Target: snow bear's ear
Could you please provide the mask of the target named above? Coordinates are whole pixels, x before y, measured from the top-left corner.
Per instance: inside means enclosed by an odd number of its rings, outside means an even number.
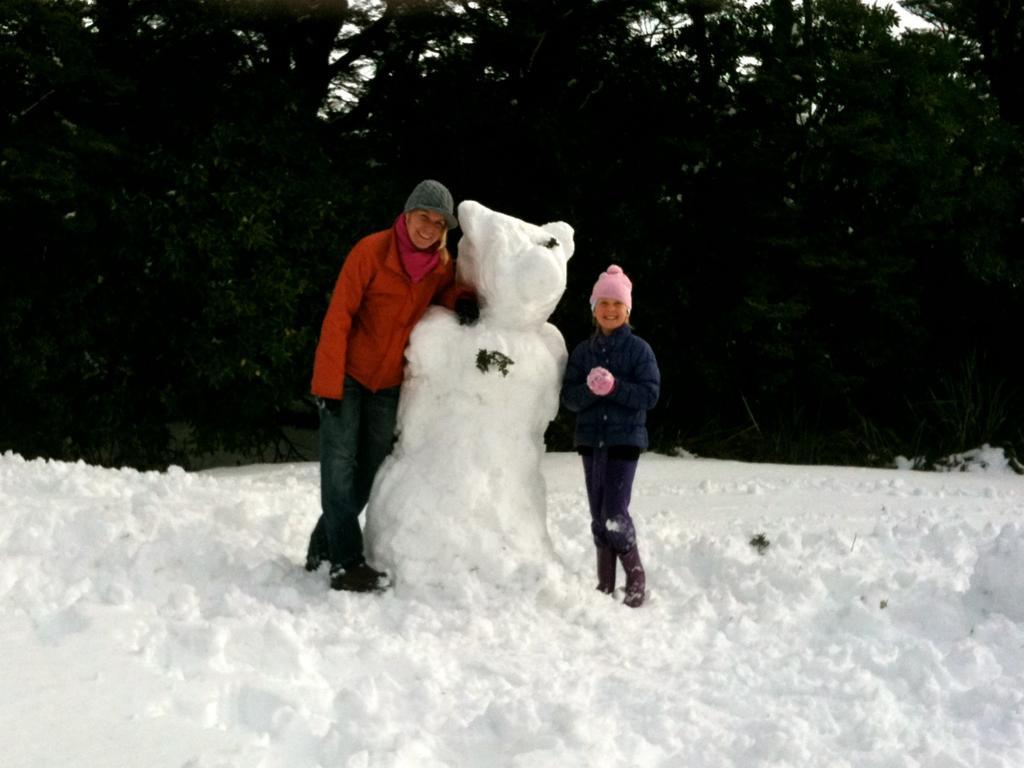
[[[567,260],[574,254],[574,232],[573,228],[564,222],[559,221],[543,225],[542,229],[546,232],[554,236],[558,243],[562,248]]]

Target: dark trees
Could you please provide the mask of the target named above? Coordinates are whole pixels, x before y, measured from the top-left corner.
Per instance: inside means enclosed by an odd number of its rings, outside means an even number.
[[[388,224],[411,185],[425,176],[443,179],[456,194],[530,220],[566,219],[578,232],[569,289],[554,319],[571,343],[590,331],[585,299],[598,272],[617,261],[635,278],[636,329],[654,344],[665,375],[665,397],[652,419],[660,445],[747,458],[844,461],[884,460],[894,452],[953,451],[987,440],[1021,444],[1014,333],[1020,325],[1022,181],[1019,66],[1020,2],[906,2],[940,27],[900,35],[893,14],[848,0],[735,4],[722,0],[478,0],[471,2],[280,0],[1,0],[0,5],[0,153],[0,225],[5,251],[0,297],[0,449],[93,461],[159,465],[220,447],[253,456],[282,443],[282,426],[314,423],[305,395],[319,322],[344,253],[358,237]],[[169,425],[185,428],[188,441],[172,440]]]

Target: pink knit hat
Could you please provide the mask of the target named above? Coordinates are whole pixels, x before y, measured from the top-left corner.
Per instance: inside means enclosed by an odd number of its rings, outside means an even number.
[[[591,310],[594,311],[598,300],[604,298],[612,299],[622,302],[630,313],[632,308],[632,300],[631,295],[632,283],[619,266],[613,264],[604,272],[600,275],[594,286],[590,299]]]

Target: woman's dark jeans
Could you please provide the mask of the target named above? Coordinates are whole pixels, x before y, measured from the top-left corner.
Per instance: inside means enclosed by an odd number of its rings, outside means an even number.
[[[320,420],[319,439],[322,513],[311,536],[307,559],[312,564],[328,559],[333,566],[349,567],[363,560],[363,539],[358,517],[367,503],[376,472],[393,447],[399,392],[399,387],[387,388],[374,393],[346,375],[343,397],[340,401],[320,401],[319,414]]]

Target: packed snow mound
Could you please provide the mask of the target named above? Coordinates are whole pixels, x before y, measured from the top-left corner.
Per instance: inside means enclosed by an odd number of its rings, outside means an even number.
[[[1017,524],[1006,524],[990,547],[980,553],[971,579],[968,600],[969,604],[985,613],[999,613],[1016,622],[1024,622],[1024,528]]]
[[[546,524],[546,490],[541,468],[546,426],[556,416],[567,351],[561,333],[546,320],[565,291],[567,262],[573,251],[573,229],[562,222],[537,226],[491,210],[471,200],[459,205],[459,217],[464,233],[459,245],[460,278],[476,289],[481,307],[480,319],[473,326],[461,326],[450,311],[435,306],[424,317],[411,334],[398,414],[398,441],[378,473],[367,509],[366,544],[371,561],[389,571],[399,592],[427,584],[456,589],[462,573],[472,572],[493,583],[507,583],[516,571],[526,580],[542,578],[555,560]]]
[[[953,454],[935,463],[934,468],[940,471],[988,472],[1005,473],[1011,473],[1015,472],[1010,460],[1006,455],[1003,448],[991,446],[987,443],[979,447],[959,454]]]
[[[992,446],[986,443],[979,447],[960,453],[950,455],[932,463],[931,469],[942,472],[978,472],[1002,474],[1017,474],[1020,470],[1020,464],[1008,457],[1003,448]],[[927,460],[923,457],[908,458],[903,456],[897,456],[894,461],[896,469],[927,469]]]

